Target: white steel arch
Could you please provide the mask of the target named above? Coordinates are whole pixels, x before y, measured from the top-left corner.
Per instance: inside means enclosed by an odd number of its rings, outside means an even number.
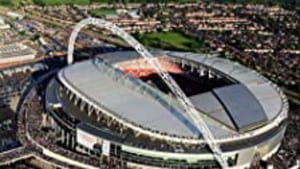
[[[219,146],[215,140],[207,125],[199,113],[178,85],[174,80],[168,73],[163,71],[163,69],[155,57],[142,45],[130,35],[123,30],[112,23],[106,21],[102,19],[94,18],[88,18],[81,21],[75,25],[74,29],[71,34],[69,41],[68,48],[68,54],[67,58],[68,64],[72,64],[74,59],[73,55],[74,51],[74,47],[77,36],[81,29],[87,25],[94,25],[107,30],[111,31],[114,35],[118,35],[120,37],[136,50],[142,57],[146,59],[149,64],[151,64],[158,74],[164,81],[175,95],[178,100],[182,105],[184,109],[184,115],[192,120],[195,126],[200,130],[202,135],[212,151],[216,159],[219,163],[221,167],[226,169],[229,168],[228,164]]]

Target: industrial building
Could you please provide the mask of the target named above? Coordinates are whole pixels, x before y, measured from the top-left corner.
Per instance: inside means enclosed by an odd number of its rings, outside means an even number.
[[[0,48],[0,63],[1,65],[5,64],[9,64],[19,62],[29,61],[30,60],[35,59],[36,55],[37,52],[33,49],[21,43],[13,43],[15,44],[1,45]]]

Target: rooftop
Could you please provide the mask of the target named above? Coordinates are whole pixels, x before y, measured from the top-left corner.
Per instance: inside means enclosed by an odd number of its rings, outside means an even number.
[[[14,57],[21,57],[27,55],[34,55],[36,52],[32,49],[22,44],[16,43],[18,44],[12,44],[0,46],[0,60]]]
[[[126,85],[114,80],[112,77],[105,73],[101,72],[97,65],[94,64],[92,60],[76,63],[62,71],[62,76],[66,81],[80,92],[83,96],[88,98],[93,102],[109,110],[119,117],[127,120],[140,126],[172,135],[178,135],[188,137],[198,136],[189,125],[188,123],[180,113],[176,113],[176,109],[172,110],[161,104],[158,100],[159,95],[156,95],[156,99],[152,96],[144,93],[144,94],[133,89]],[[141,85],[138,82],[131,79],[134,84]],[[137,86],[138,88],[143,86]]]
[[[107,64],[95,64],[95,60],[90,60],[76,63],[66,68],[60,72],[60,79],[62,79],[83,96],[89,99],[95,104],[108,110],[118,117],[124,120],[145,128],[173,135],[189,137],[195,137],[199,134],[192,121],[183,115],[183,110],[177,101],[174,102],[164,94],[138,79],[128,76],[117,70],[103,68],[108,66],[107,62],[113,64],[132,59],[137,58],[137,54],[133,52],[116,52],[98,56]],[[279,94],[269,81],[251,70],[230,61],[206,55],[174,52],[166,52],[170,58],[175,58],[193,62],[210,68],[225,75],[235,79],[238,83],[223,87],[216,88],[211,91],[192,96],[189,98],[202,115],[211,131],[215,137],[221,137],[238,132],[244,132],[261,126],[272,120],[280,113],[282,105],[282,101]]]

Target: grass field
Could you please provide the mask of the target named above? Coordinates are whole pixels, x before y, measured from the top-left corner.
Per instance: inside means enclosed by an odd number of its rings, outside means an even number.
[[[114,14],[115,12],[115,10],[110,8],[97,8],[99,9],[95,9],[89,10],[89,14],[93,16],[94,17],[98,17],[109,14]]]
[[[184,51],[197,52],[201,52],[204,47],[204,44],[186,36],[179,32],[171,31],[167,32],[150,33],[140,34],[135,34],[134,36],[143,44],[148,47],[161,48],[159,49],[172,50]]]
[[[0,6],[11,7],[13,6],[13,4],[11,0],[0,0]]]

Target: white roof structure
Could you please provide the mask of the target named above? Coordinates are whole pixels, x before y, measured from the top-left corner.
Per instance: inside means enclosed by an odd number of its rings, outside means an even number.
[[[213,94],[212,92],[208,92],[200,94],[190,97],[190,99],[197,109],[208,114],[216,119],[232,128],[236,128],[235,127],[233,123],[221,104]]]
[[[67,81],[85,96],[89,98],[93,102],[107,109],[120,117],[133,123],[153,130],[172,135],[178,135],[188,137],[198,136],[189,128],[190,127],[182,122],[187,120],[180,116],[176,116],[174,112],[161,104],[151,96],[139,92],[131,89],[127,86],[114,80],[113,78],[104,73],[99,70],[92,60],[88,60],[80,63],[76,63],[63,70],[62,76]]]
[[[161,91],[155,90],[140,80],[124,75],[121,71],[105,70],[102,64],[96,64],[94,60],[88,60],[71,65],[64,69],[59,74],[59,78],[69,85],[76,89],[81,95],[100,107],[102,107],[123,120],[150,130],[172,135],[195,138],[199,136],[199,132],[194,126],[190,119],[185,118],[182,114],[182,110],[176,102],[172,102]],[[192,96],[189,98],[195,106],[199,113],[203,113],[208,126],[216,138],[222,138],[227,136],[236,135],[237,132],[246,132],[254,126],[258,127],[267,123],[275,119],[286,107],[282,95],[276,87],[266,79],[255,72],[245,67],[227,60],[207,55],[195,54],[176,52],[165,52],[170,58],[174,58],[188,62],[192,62],[202,67],[207,67],[221,73],[226,76],[235,80],[236,84],[214,89],[211,91]],[[117,52],[98,56],[109,64],[113,64],[134,59],[138,57],[135,52]]]
[[[236,80],[241,84],[245,86],[258,101],[262,107],[268,119],[268,120],[272,120],[282,111],[283,103],[282,97],[280,92],[277,87],[264,77],[260,75],[254,71],[247,68],[239,64],[234,63],[224,59],[205,55],[176,52],[166,52],[171,56],[193,61],[200,64],[208,66],[213,69],[217,70]]]

